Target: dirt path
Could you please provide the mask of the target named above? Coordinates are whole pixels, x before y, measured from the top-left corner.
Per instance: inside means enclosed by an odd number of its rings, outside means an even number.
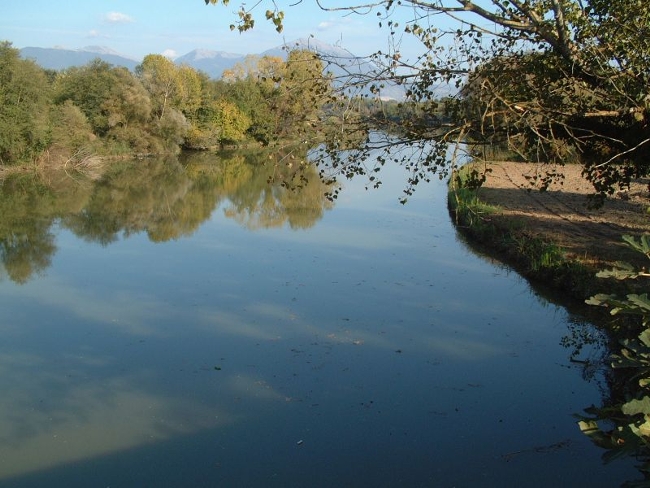
[[[500,207],[503,213],[493,218],[505,225],[521,225],[522,231],[550,239],[564,248],[569,257],[579,259],[600,269],[611,266],[616,261],[624,260],[639,265],[648,265],[644,257],[628,249],[621,241],[621,235],[650,233],[650,197],[646,181],[635,182],[630,190],[609,199],[601,209],[589,209],[587,196],[594,192],[591,184],[582,177],[580,166],[570,165],[559,169],[565,175],[561,184],[553,184],[546,193],[531,188],[528,177],[532,177],[540,170],[539,165],[507,162],[499,162],[491,164],[492,170],[479,193],[481,200]]]

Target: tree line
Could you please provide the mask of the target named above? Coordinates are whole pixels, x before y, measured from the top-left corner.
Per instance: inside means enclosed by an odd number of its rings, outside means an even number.
[[[182,148],[201,149],[235,143],[252,142],[267,145],[286,137],[298,137],[317,126],[320,110],[330,92],[330,82],[323,74],[323,67],[316,55],[308,51],[295,50],[288,53],[286,60],[279,57],[250,57],[219,80],[211,79],[204,73],[185,65],[178,66],[164,56],[152,54],[145,57],[134,73],[97,59],[84,66],[57,71],[44,70],[30,60],[21,59],[19,52],[7,41],[0,44],[0,166],[23,164],[45,157],[61,162],[85,155],[147,155],[173,153]]]
[[[419,183],[445,176],[456,167],[448,147],[461,142],[504,147],[512,158],[541,163],[539,174],[530,181],[543,189],[562,175],[561,166],[568,161],[578,162],[593,185],[597,203],[650,171],[650,3],[640,0],[486,0],[438,0],[434,2],[382,0],[367,6],[351,3],[333,8],[353,15],[373,13],[389,38],[388,47],[359,60],[375,67],[367,71],[349,70],[349,60],[297,50],[285,61],[269,59],[243,64],[216,82],[155,55],[145,60],[133,76],[116,68],[106,69],[123,83],[122,96],[105,105],[79,99],[85,95],[65,80],[93,69],[77,68],[58,75],[44,74],[53,94],[54,113],[48,117],[36,110],[47,91],[37,90],[28,103],[18,94],[1,108],[0,125],[9,127],[0,137],[0,163],[6,164],[48,147],[53,117],[69,128],[85,122],[74,107],[80,109],[95,137],[121,143],[125,150],[144,154],[177,147],[207,147],[241,138],[268,143],[288,137],[310,143],[310,161],[318,166],[325,182],[364,175],[373,186],[380,184],[380,168],[388,162],[404,165],[410,172],[404,188],[404,202]],[[264,1],[249,7],[243,3],[231,28],[242,31],[252,28],[258,10],[281,32],[285,15],[273,1],[266,12],[261,10]],[[406,94],[404,102],[386,105],[378,96],[384,84],[402,85]],[[420,45],[421,53],[410,59],[400,51],[402,36],[412,36]],[[41,83],[25,64],[22,70],[27,82],[17,82],[23,91]],[[335,65],[348,69],[338,80],[322,74]],[[292,55],[307,57],[309,62],[290,63]],[[87,97],[102,86],[94,83]],[[446,16],[449,22],[433,22]]]

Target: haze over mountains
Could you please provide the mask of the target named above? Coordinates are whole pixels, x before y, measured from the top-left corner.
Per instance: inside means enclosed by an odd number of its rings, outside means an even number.
[[[197,49],[174,59],[175,63],[188,65],[207,74],[213,78],[220,78],[225,70],[232,68],[236,64],[244,60],[245,56],[238,54],[202,49]]]
[[[361,58],[356,57],[344,49],[321,42],[314,39],[300,39],[294,42],[258,53],[239,54],[203,49],[197,49],[173,59],[175,63],[188,65],[207,74],[213,78],[220,78],[225,70],[230,69],[238,63],[243,62],[248,54],[252,54],[260,56],[278,56],[286,58],[287,52],[286,47],[308,49],[324,56],[337,58],[339,62],[345,65],[345,69],[330,67],[335,76],[342,76],[345,72],[352,73],[371,73],[374,68],[372,64]],[[60,70],[75,66],[82,66],[97,58],[116,66],[121,66],[133,71],[142,60],[132,59],[104,46],[89,46],[79,49],[27,47],[20,49],[21,56],[26,59],[31,59],[45,69]],[[382,98],[400,100],[404,98],[404,88],[399,86],[388,86],[381,91]]]
[[[25,59],[32,59],[40,66],[45,69],[60,70],[75,66],[83,66],[94,59],[99,58],[113,65],[125,67],[132,71],[141,61],[131,59],[103,46],[89,46],[80,49],[74,50],[62,48],[56,48],[27,47],[20,49],[21,56]]]

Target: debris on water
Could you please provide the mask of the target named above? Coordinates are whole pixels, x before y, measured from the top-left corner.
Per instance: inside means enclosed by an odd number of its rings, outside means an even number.
[[[222,367],[220,366],[214,366],[214,370],[220,371],[221,369],[222,371]]]
[[[502,458],[509,462],[514,456],[525,453],[549,453],[553,452],[570,447],[571,443],[572,443],[571,439],[566,439],[559,442],[548,445],[529,448],[511,452],[503,455],[502,454]]]

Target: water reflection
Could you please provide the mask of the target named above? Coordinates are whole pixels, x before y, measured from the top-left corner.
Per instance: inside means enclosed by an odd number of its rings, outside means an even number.
[[[0,255],[6,274],[15,282],[24,283],[34,274],[42,271],[50,265],[51,257],[56,250],[53,233],[51,231],[52,220],[51,216],[52,204],[49,188],[38,178],[34,175],[21,175],[14,178],[10,178],[3,182],[0,195]]]
[[[207,153],[184,154],[182,159],[156,159],[112,163],[98,181],[62,172],[44,175],[24,174],[10,176],[0,183],[0,256],[7,276],[13,281],[21,284],[48,268],[57,249],[52,228],[55,223],[87,241],[108,245],[124,238],[144,232],[152,242],[163,242],[191,235],[221,206],[225,215],[251,230],[265,228],[288,226],[293,229],[306,229],[312,227],[332,205],[325,196],[327,189],[312,166],[293,167],[264,164],[269,156],[258,150],[253,152]]]
[[[145,188],[125,176],[131,166],[116,166],[95,184],[73,186],[75,193],[46,198],[50,189],[32,192],[57,246],[45,275],[18,286],[8,280],[0,283],[0,485],[4,487],[177,486],[325,487],[338,486],[614,486],[634,470],[626,463],[603,467],[598,450],[578,431],[573,414],[603,398],[598,386],[582,380],[582,370],[559,345],[571,320],[565,309],[540,299],[513,272],[480,259],[459,244],[445,208],[446,190],[443,184],[426,187],[403,207],[396,202],[404,177],[394,167],[381,190],[366,192],[351,182],[331,209],[314,187],[312,197],[299,197],[282,187],[267,187],[279,168],[264,168],[267,177],[255,177],[250,157],[240,154],[239,163],[225,164],[201,158],[177,162],[139,162],[133,173],[156,184]],[[50,182],[52,188],[66,188],[68,176]],[[173,238],[152,243],[148,236],[189,236]],[[306,233],[293,231],[321,217]],[[243,183],[255,179],[260,188]],[[296,176],[295,185],[309,185]]]
[[[42,369],[48,367],[41,358],[5,355],[2,359],[3,366],[12,371],[21,371],[25,375],[14,377],[13,384],[3,384],[4,399],[0,403],[0,479],[10,478],[22,474],[41,470],[136,447],[161,442],[171,438],[190,434],[234,422],[235,415],[190,400],[154,394],[134,388],[135,381],[127,377],[107,379],[99,383],[86,381],[70,373],[63,378],[54,371],[44,375]],[[76,372],[98,367],[97,357],[86,363],[83,358],[77,358]],[[65,358],[74,369],[74,358]]]

